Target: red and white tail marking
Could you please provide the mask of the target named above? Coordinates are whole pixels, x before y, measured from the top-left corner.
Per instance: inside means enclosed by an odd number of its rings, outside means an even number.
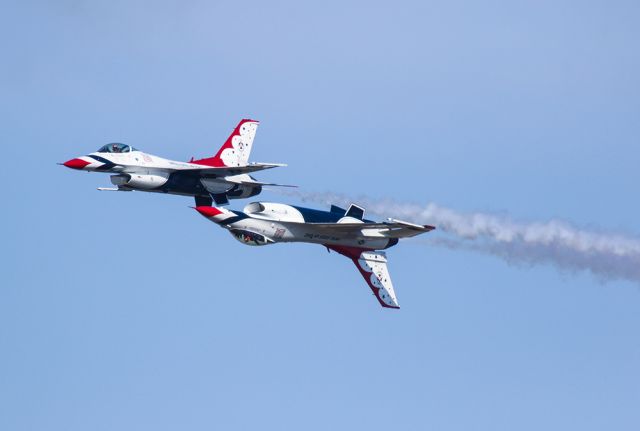
[[[246,119],[242,119],[214,157],[206,158],[194,161],[191,163],[215,167],[231,167],[246,166],[248,161],[259,122],[254,120]]]
[[[381,305],[387,308],[399,308],[399,306],[387,267],[387,261],[385,252],[361,249],[353,247],[327,246],[329,248],[343,255],[352,259],[356,266]]]
[[[399,306],[393,287],[387,266],[387,262],[386,255],[382,252],[375,252],[362,252],[358,260],[354,259],[355,263],[382,306],[390,308],[399,308]]]

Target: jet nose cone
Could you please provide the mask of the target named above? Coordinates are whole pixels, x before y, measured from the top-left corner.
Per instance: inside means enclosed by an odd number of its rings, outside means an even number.
[[[79,170],[83,169],[87,166],[91,164],[90,163],[84,160],[78,158],[74,158],[63,163],[63,165],[69,168],[75,169],[79,169]]]
[[[194,208],[194,209],[200,213],[202,215],[207,218],[210,218],[223,213],[221,211],[213,207],[207,206],[198,206]]]

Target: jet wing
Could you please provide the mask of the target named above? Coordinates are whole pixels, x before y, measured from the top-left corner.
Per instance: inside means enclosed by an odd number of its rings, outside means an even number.
[[[285,164],[265,163],[252,163],[245,166],[229,167],[208,167],[179,169],[175,171],[186,174],[191,174],[206,178],[208,177],[215,178],[246,174],[258,171],[279,167],[286,166]]]
[[[435,229],[435,227],[428,225],[419,225],[392,219],[388,222],[378,223],[308,223],[309,226],[330,232],[334,232],[346,235],[376,237],[399,238],[415,236]]]
[[[331,246],[327,247],[351,259],[354,263],[367,283],[376,298],[383,307],[390,308],[399,309],[399,306],[387,267],[387,260],[384,252],[372,251],[349,247]]]

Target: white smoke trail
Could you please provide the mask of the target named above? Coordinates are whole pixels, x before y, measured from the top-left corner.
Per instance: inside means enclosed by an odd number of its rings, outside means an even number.
[[[400,203],[390,200],[376,200],[364,197],[355,200],[343,195],[328,193],[309,193],[294,191],[285,193],[303,200],[317,203],[347,205],[353,201],[363,205],[369,213],[384,217],[391,216],[409,221],[435,225],[438,230],[447,234],[448,238],[431,239],[430,244],[456,249],[465,249],[499,256],[510,263],[538,264],[542,263],[551,264],[561,269],[574,271],[579,270],[589,271],[600,280],[624,279],[640,283],[640,238],[611,233],[580,229],[566,222],[557,220],[527,223],[515,221],[507,217],[483,213],[463,213],[431,203],[424,206]]]

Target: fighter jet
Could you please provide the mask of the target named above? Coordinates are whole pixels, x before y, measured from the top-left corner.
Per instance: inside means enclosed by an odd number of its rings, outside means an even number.
[[[263,183],[256,180],[248,174],[258,171],[286,165],[273,163],[247,163],[259,122],[248,119],[242,119],[219,150],[215,156],[187,162],[169,160],[140,151],[128,145],[115,143],[105,145],[96,152],[69,160],[62,164],[68,168],[93,172],[106,172],[116,174],[111,176],[111,182],[118,188],[99,188],[99,190],[120,191],[142,191],[194,196],[196,206],[226,205],[229,199],[247,198],[259,194],[262,190],[262,186],[287,186],[278,184]]]
[[[386,255],[382,250],[396,245],[400,238],[412,237],[436,229],[432,226],[415,224],[394,219],[379,223],[364,219],[364,209],[352,203],[348,210],[332,205],[330,211],[322,211],[277,203],[255,202],[247,205],[243,212],[208,206],[196,206],[196,210],[207,219],[230,231],[234,238],[246,245],[261,246],[283,242],[303,242],[323,245],[327,248],[345,256],[353,261],[381,305],[388,308],[400,308],[388,273]]]

